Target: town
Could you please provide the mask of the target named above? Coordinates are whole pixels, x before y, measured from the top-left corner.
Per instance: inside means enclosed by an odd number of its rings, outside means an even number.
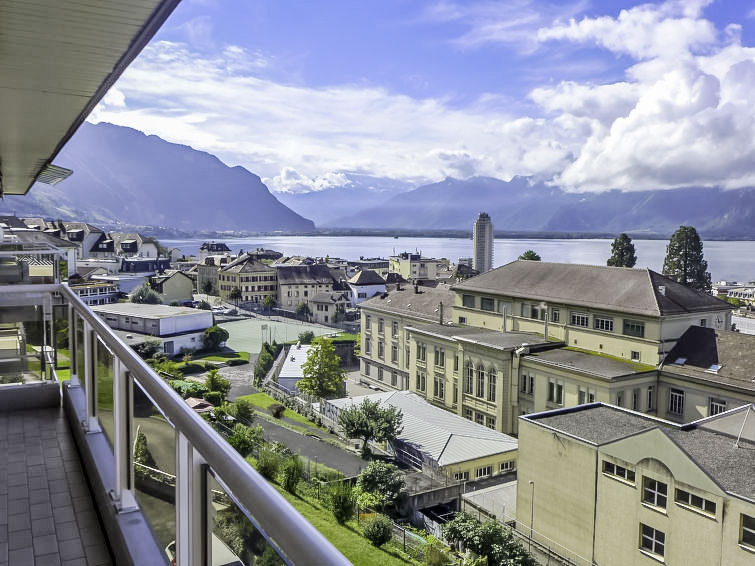
[[[498,525],[504,553],[522,554],[521,563],[594,564],[614,554],[631,555],[641,531],[640,552],[652,556],[706,556],[706,563],[745,564],[752,539],[752,486],[755,384],[751,372],[755,335],[737,331],[731,313],[747,315],[753,289],[703,277],[697,289],[651,270],[634,268],[634,246],[625,234],[615,240],[606,266],[542,262],[532,249],[511,263],[493,269],[493,224],[484,212],[475,221],[469,256],[453,262],[406,251],[385,259],[286,256],[271,249],[232,250],[223,241],[206,241],[192,257],[138,233],[111,233],[86,223],[0,217],[4,248],[18,250],[3,260],[3,283],[9,289],[63,283],[180,396],[265,477],[282,484],[286,491],[331,506],[336,524],[384,517],[386,528],[382,544],[396,545],[408,556],[453,556],[439,541],[480,554],[468,533],[488,522]],[[87,322],[53,304],[4,320],[3,383],[73,383],[99,391],[91,415],[107,435],[113,422],[116,356],[100,342],[87,347]],[[176,472],[169,422],[153,411],[148,395],[133,394],[135,491],[160,544],[169,554],[175,531],[172,486]],[[685,529],[703,532],[717,544],[671,546]],[[621,522],[602,520],[620,500],[628,516]],[[242,542],[227,547],[245,563],[255,554]],[[676,236],[703,249],[694,229],[682,226]],[[5,405],[27,402],[7,392],[0,400]]]
[[[755,11],[744,2],[680,1],[417,0],[413,2],[293,2],[289,0],[33,0],[0,5],[0,566],[753,566],[755,556]]]

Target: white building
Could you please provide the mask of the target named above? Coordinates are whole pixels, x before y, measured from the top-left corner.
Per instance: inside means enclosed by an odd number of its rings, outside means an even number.
[[[352,277],[347,282],[351,292],[351,304],[356,305],[378,294],[386,292],[386,282],[378,273],[372,270],[367,269],[358,272]]]
[[[277,383],[289,391],[298,392],[296,385],[299,380],[303,377],[302,365],[307,359],[310,347],[309,345],[297,344],[289,350],[287,357],[282,366],[278,378]]]
[[[488,272],[493,266],[493,226],[489,215],[482,211],[474,222],[473,231],[473,244],[474,250],[473,263],[472,267],[480,273]]]
[[[92,310],[96,313],[130,345],[141,344],[149,338],[158,338],[162,344],[164,352],[169,355],[179,352],[181,348],[194,350],[201,347],[201,339],[203,332],[213,324],[213,316],[211,311],[181,307],[172,307],[164,305],[153,305],[129,303],[115,303],[113,304],[93,306]]]

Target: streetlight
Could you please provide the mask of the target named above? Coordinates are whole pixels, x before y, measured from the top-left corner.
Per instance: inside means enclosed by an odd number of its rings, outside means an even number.
[[[531,551],[532,540],[533,536],[534,512],[534,499],[535,483],[533,480],[529,480],[529,484],[531,487],[531,502],[530,525],[529,550]]]

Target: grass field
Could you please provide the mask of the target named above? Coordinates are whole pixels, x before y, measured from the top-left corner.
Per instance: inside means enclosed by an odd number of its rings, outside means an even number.
[[[278,401],[264,393],[255,393],[255,394],[239,397],[248,401],[258,408],[267,411],[271,405],[278,403]],[[286,407],[283,416],[295,422],[311,427],[316,427],[317,425],[298,413]]]

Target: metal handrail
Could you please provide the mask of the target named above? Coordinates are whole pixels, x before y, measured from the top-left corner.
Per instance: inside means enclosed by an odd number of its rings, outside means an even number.
[[[229,489],[236,500],[254,516],[249,518],[259,526],[261,531],[295,564],[313,564],[333,566],[350,566],[350,562],[255,470],[199,416],[128,346],[65,284],[60,284],[58,290],[125,366],[171,423],[201,455]]]

